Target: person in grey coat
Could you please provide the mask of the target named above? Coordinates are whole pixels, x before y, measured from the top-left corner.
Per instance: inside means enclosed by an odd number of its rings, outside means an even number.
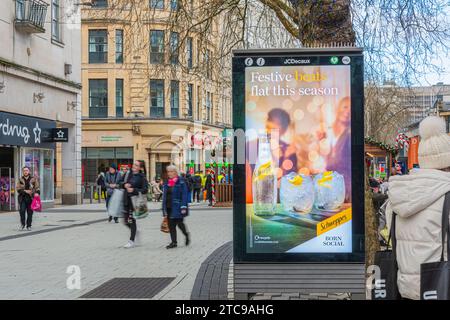
[[[107,190],[106,193],[107,193],[106,198],[106,206],[108,209],[109,201],[115,189],[118,189],[121,181],[122,181],[122,177],[121,173],[117,170],[117,166],[115,164],[111,164],[105,178],[105,185]],[[108,221],[111,222],[113,218],[112,216],[109,216]],[[115,217],[114,218],[115,223],[118,223],[118,219],[119,218]]]

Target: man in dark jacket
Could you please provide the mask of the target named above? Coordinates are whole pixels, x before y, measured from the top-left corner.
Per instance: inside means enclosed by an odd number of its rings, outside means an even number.
[[[212,176],[211,171],[208,170],[207,175],[205,186],[205,188],[207,192],[207,198],[209,202],[208,206],[212,206]]]
[[[196,198],[198,203],[200,202],[200,198],[202,186],[202,178],[199,171],[192,177],[193,191],[193,200],[194,202]]]

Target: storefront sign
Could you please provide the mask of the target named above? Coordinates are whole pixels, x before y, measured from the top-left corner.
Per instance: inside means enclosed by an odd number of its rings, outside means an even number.
[[[0,144],[8,145],[32,147],[47,148],[54,148],[54,144],[47,142],[46,137],[51,130],[56,127],[56,123],[53,121],[3,112],[0,112]]]
[[[234,217],[235,241],[234,254],[236,261],[297,262],[364,262],[364,177],[363,92],[363,58],[361,50],[331,51],[316,51],[309,49],[296,52],[258,51],[242,51],[233,58],[233,109],[235,130],[245,130],[245,163],[236,163],[234,167]],[[240,159],[240,155],[235,153],[235,159]],[[235,147],[237,153],[242,151]]]
[[[100,142],[117,142],[123,139],[123,137],[121,136],[108,136],[104,135],[99,137]]]
[[[56,129],[52,129],[51,131],[52,137],[52,141],[55,142],[67,142],[69,141],[68,137],[69,135],[68,128],[58,128]]]

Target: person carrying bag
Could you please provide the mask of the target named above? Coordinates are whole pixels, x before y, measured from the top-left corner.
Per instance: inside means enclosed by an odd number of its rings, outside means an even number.
[[[421,300],[450,300],[450,266],[448,251],[450,247],[450,226],[449,222],[450,208],[450,192],[448,192],[445,197],[445,198],[442,216],[442,247],[441,258],[439,262],[422,263],[421,268],[421,285],[420,289],[421,295]],[[447,253],[444,252],[447,247]]]
[[[450,137],[446,132],[446,126],[444,120],[434,116],[426,117],[420,124],[419,129],[421,139],[418,152],[420,169],[412,170],[409,174],[392,176],[389,180],[389,202],[386,209],[386,221],[390,224],[392,212],[396,212],[395,227],[396,244],[395,248],[398,267],[397,283],[402,299],[408,299],[417,300],[421,299],[421,281],[422,277],[421,264],[437,263],[442,256],[442,249],[441,228],[447,224],[442,222],[442,212],[446,195],[450,190]],[[448,285],[448,279],[440,279],[444,285]]]
[[[138,233],[136,220],[144,217],[148,215],[147,202],[148,182],[146,178],[146,173],[145,162],[142,160],[135,160],[131,172],[126,175],[121,185],[125,190],[124,205],[125,225],[129,228],[131,233],[129,241],[125,244],[124,248],[132,248],[136,245],[135,241]]]

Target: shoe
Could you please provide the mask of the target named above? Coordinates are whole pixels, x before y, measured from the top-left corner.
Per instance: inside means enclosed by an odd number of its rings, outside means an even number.
[[[167,247],[166,245],[166,249],[170,249],[178,247],[177,246],[177,244],[176,243],[173,243],[169,244]]]
[[[127,244],[124,245],[124,249],[125,247],[126,249],[135,247],[135,243],[133,241],[129,240],[127,243]]]
[[[118,218],[114,218],[114,222],[117,223],[119,223]]]
[[[190,246],[189,245],[191,241],[190,240],[190,235],[189,232],[186,236],[185,243],[186,246]]]
[[[32,228],[31,227],[27,227],[27,231],[32,231]]]
[[[112,220],[112,216],[109,216],[108,221],[109,222],[113,221]]]
[[[19,227],[18,230],[20,231],[24,231],[25,230],[25,226],[23,225]]]

